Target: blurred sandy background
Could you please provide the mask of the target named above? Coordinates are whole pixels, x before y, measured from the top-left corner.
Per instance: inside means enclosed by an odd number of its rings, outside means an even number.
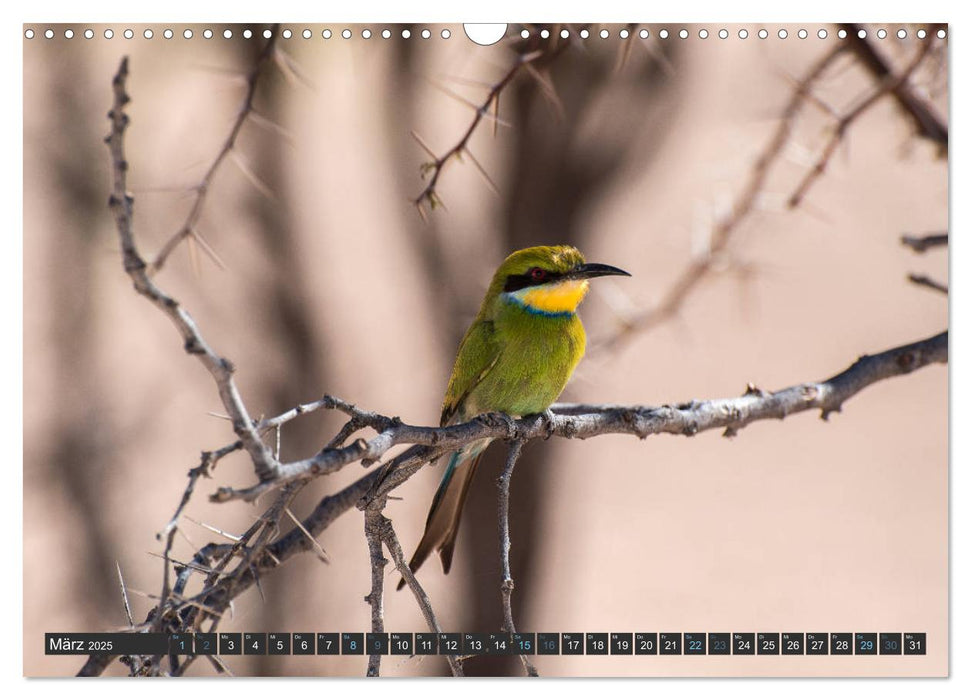
[[[236,152],[272,193],[263,194],[231,159],[218,172],[199,228],[227,266],[224,271],[179,249],[157,280],[192,313],[209,342],[238,366],[237,381],[251,414],[268,416],[328,393],[416,424],[435,424],[458,339],[473,315],[495,267],[510,250],[538,243],[573,242],[592,260],[624,267],[634,278],[597,281],[582,313],[592,344],[616,331],[625,313],[649,308],[660,299],[729,206],[799,77],[836,39],[806,38],[748,37],[697,39],[635,39],[626,58],[616,32],[574,44],[549,67],[559,106],[525,73],[502,96],[498,134],[487,123],[471,138],[472,151],[498,185],[497,197],[469,161],[448,166],[439,189],[447,207],[423,222],[409,201],[423,189],[418,166],[428,158],[408,133],[414,129],[439,154],[457,142],[473,115],[450,91],[478,103],[513,60],[512,41],[477,48],[455,24],[448,40],[433,38],[390,39],[360,38],[298,38],[278,42],[297,69],[269,68],[256,95],[256,111],[287,133],[249,121]],[[517,626],[524,631],[926,631],[926,657],[538,657],[541,675],[938,675],[947,673],[947,368],[939,365],[868,388],[825,423],[814,412],[752,425],[730,441],[713,432],[690,438],[605,436],[585,442],[530,443],[514,477],[512,534]],[[111,79],[123,54],[131,56],[129,158],[139,244],[150,256],[178,229],[193,201],[187,192],[202,176],[232,127],[261,38],[223,40],[221,24],[212,40],[177,35],[124,39],[118,24],[113,39],[62,36],[24,41],[24,674],[76,674],[84,658],[43,656],[44,631],[112,631],[126,625],[114,563],[131,588],[157,595],[163,569],[155,536],[174,511],[199,452],[233,440],[210,376],[184,351],[170,323],[131,290],[108,211],[107,115]],[[657,404],[741,394],[748,381],[768,390],[834,375],[857,357],[939,333],[948,323],[947,298],[907,282],[909,271],[947,281],[947,254],[942,248],[919,257],[898,244],[900,234],[947,230],[947,164],[886,98],[859,120],[800,210],[786,211],[784,200],[814,159],[833,122],[818,105],[806,109],[754,215],[734,236],[724,267],[689,297],[680,315],[613,352],[590,350],[563,400]],[[367,631],[369,574],[362,516],[355,509],[319,536],[333,563],[299,556],[238,600],[220,631]],[[448,578],[432,560],[420,574],[447,631],[497,631],[501,624],[494,485],[503,451],[495,446],[479,475]],[[239,533],[262,511],[248,504],[211,505],[205,498],[220,484],[249,485],[254,475],[238,454],[196,491],[188,516]],[[366,657],[237,657],[228,663],[237,675],[364,675]],[[440,469],[427,468],[402,488],[388,510],[408,554],[417,543]],[[818,100],[842,113],[873,86],[872,79],[845,55],[817,88]],[[288,424],[283,433],[283,458],[310,455],[340,424],[322,412]],[[386,630],[424,631],[424,624],[410,594],[387,593]],[[356,464],[307,488],[295,505],[297,514],[362,474]],[[445,673],[441,659],[388,657],[381,670],[390,676]],[[921,93],[945,115],[947,66],[918,75]],[[186,520],[174,556],[187,558],[214,535]],[[879,48],[900,66],[913,55],[916,40],[889,38]],[[471,660],[467,673],[519,673],[518,661]],[[135,621],[143,620],[153,602],[133,593]],[[196,662],[194,675],[212,675],[211,666]]]

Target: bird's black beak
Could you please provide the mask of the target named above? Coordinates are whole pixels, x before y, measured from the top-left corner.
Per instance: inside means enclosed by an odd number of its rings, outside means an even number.
[[[616,275],[621,276],[631,276],[630,273],[613,266],[599,263],[586,263],[574,267],[569,274],[570,277],[577,279],[587,279],[596,277]]]

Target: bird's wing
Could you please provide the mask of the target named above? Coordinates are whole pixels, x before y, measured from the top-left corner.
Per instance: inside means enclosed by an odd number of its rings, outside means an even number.
[[[467,397],[482,381],[496,365],[501,354],[501,347],[496,337],[494,323],[490,321],[479,321],[471,325],[461,342],[443,402],[441,421],[442,426],[448,425],[462,415],[457,415]]]

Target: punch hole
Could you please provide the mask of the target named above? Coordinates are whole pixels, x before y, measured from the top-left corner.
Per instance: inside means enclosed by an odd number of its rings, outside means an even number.
[[[808,32],[807,30],[803,28],[798,30],[797,35],[799,39],[806,39],[808,36]]]
[[[541,38],[545,39],[549,38],[550,34],[549,30],[547,29],[542,29],[540,33]]]
[[[699,38],[703,39],[707,39],[709,35],[709,33],[707,29],[700,29],[698,33]]]
[[[44,34],[45,38],[49,39],[53,39],[54,37],[54,31],[51,29],[47,29]]]
[[[272,35],[272,31],[269,29],[265,29],[262,34],[264,39],[270,39]]]
[[[213,31],[211,29],[207,29],[203,31],[203,37],[208,40],[212,38],[214,35]]]
[[[877,35],[878,39],[885,39],[887,36],[887,31],[882,28],[877,31]]]
[[[630,34],[629,30],[625,29],[623,29],[619,32],[619,36],[621,39],[625,39],[629,38]]]
[[[387,40],[391,38],[392,32],[388,29],[384,29],[381,34],[382,38]]]
[[[186,39],[191,39],[193,35],[193,33],[191,29],[185,29],[183,33],[183,37]]]
[[[947,33],[944,29],[940,29],[937,33],[937,38],[942,39],[946,38],[947,34]]]
[[[565,29],[562,29],[560,33],[560,38],[565,39],[569,38],[569,31]]]
[[[344,29],[341,33],[342,38],[346,39],[350,39],[352,35],[352,33],[350,29]]]
[[[223,31],[223,35],[224,39],[231,39],[233,35],[232,31],[230,29],[226,29]]]
[[[649,30],[645,29],[641,29],[639,32],[639,37],[642,39],[647,39],[649,36]]]
[[[463,29],[467,37],[474,43],[481,46],[489,46],[498,42],[505,36],[508,26],[507,24],[491,23],[468,23],[463,25]],[[527,34],[522,38],[528,38],[528,30],[522,30]]]
[[[372,35],[371,31],[368,29],[364,29],[361,34],[364,39],[369,39]]]
[[[107,39],[112,39],[114,35],[114,31],[110,29],[106,29],[104,32],[104,37]]]
[[[826,30],[821,28],[817,32],[817,37],[820,39],[826,39],[828,35],[827,31]]]
[[[919,29],[916,33],[917,38],[922,40],[926,38],[927,34],[925,30],[923,29]]]
[[[301,35],[306,41],[306,39],[310,39],[312,36],[312,31],[308,29],[304,29]]]
[[[582,38],[580,39],[585,39],[589,38],[590,34],[589,30],[585,29],[581,29],[578,35]]]
[[[528,39],[530,34],[528,30],[526,29],[522,29],[520,33],[521,38],[524,39]]]
[[[662,39],[667,39],[669,35],[669,33],[667,29],[661,29],[659,32],[659,37]]]
[[[738,35],[740,39],[747,39],[749,34],[747,30],[743,28],[739,30]]]
[[[449,39],[451,35],[450,29],[442,29],[441,36],[444,39]]]
[[[422,39],[429,39],[431,35],[431,32],[427,28],[422,30],[421,35]]]
[[[143,33],[144,38],[149,40],[153,38],[154,36],[154,32],[150,29],[145,29]]]
[[[88,30],[85,30],[84,35],[85,39],[89,39],[87,40],[93,39],[94,35],[94,31],[90,29],[86,29]]]
[[[781,39],[785,39],[788,37],[788,33],[786,29],[783,28],[778,31],[778,37]]]
[[[282,30],[282,35],[284,39],[290,39],[292,36],[292,32],[289,28]]]
[[[768,36],[768,31],[764,28],[759,30],[757,36],[761,39],[765,40]]]
[[[131,39],[134,37],[134,33],[132,29],[129,28],[124,30],[123,35],[125,39]]]
[[[729,34],[728,30],[723,28],[724,29],[719,30],[718,35],[720,39],[724,40],[728,38]]]
[[[24,34],[26,39],[33,39],[35,35],[33,30],[31,29],[27,29]]]
[[[332,36],[332,31],[329,29],[324,29],[322,32],[322,37],[326,40],[331,38]]]
[[[243,32],[243,37],[246,39],[250,39],[253,35],[252,31],[249,29],[245,29]]]
[[[859,39],[864,39],[868,36],[866,30],[861,28],[857,33]]]
[[[844,29],[840,29],[837,33],[838,38],[843,39],[847,38],[847,31]]]
[[[907,31],[904,29],[899,29],[897,33],[898,40],[899,39],[905,39],[907,36]]]
[[[65,38],[68,39],[72,39],[74,36],[74,31],[71,29],[66,29],[64,33]]]
[[[688,38],[689,34],[687,30],[682,28],[679,32],[679,37],[683,40]]]
[[[607,39],[609,36],[609,31],[606,29],[602,29],[599,34],[600,38],[603,39]]]
[[[411,38],[411,31],[408,29],[404,29],[401,33],[402,38],[407,39]]]

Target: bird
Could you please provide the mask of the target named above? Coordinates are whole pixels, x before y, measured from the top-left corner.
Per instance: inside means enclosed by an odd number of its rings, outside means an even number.
[[[589,290],[590,279],[609,275],[630,276],[628,272],[606,264],[587,263],[579,250],[569,245],[530,247],[512,252],[496,270],[478,313],[462,339],[444,397],[440,422],[443,427],[468,421],[483,413],[501,413],[513,418],[545,413],[563,390],[585,352],[586,334],[576,311]],[[461,516],[477,466],[491,438],[475,441],[452,453],[431,504],[423,535],[408,566],[414,573],[435,549],[439,552],[445,575],[449,573]],[[406,584],[403,578],[398,585],[398,591]]]

